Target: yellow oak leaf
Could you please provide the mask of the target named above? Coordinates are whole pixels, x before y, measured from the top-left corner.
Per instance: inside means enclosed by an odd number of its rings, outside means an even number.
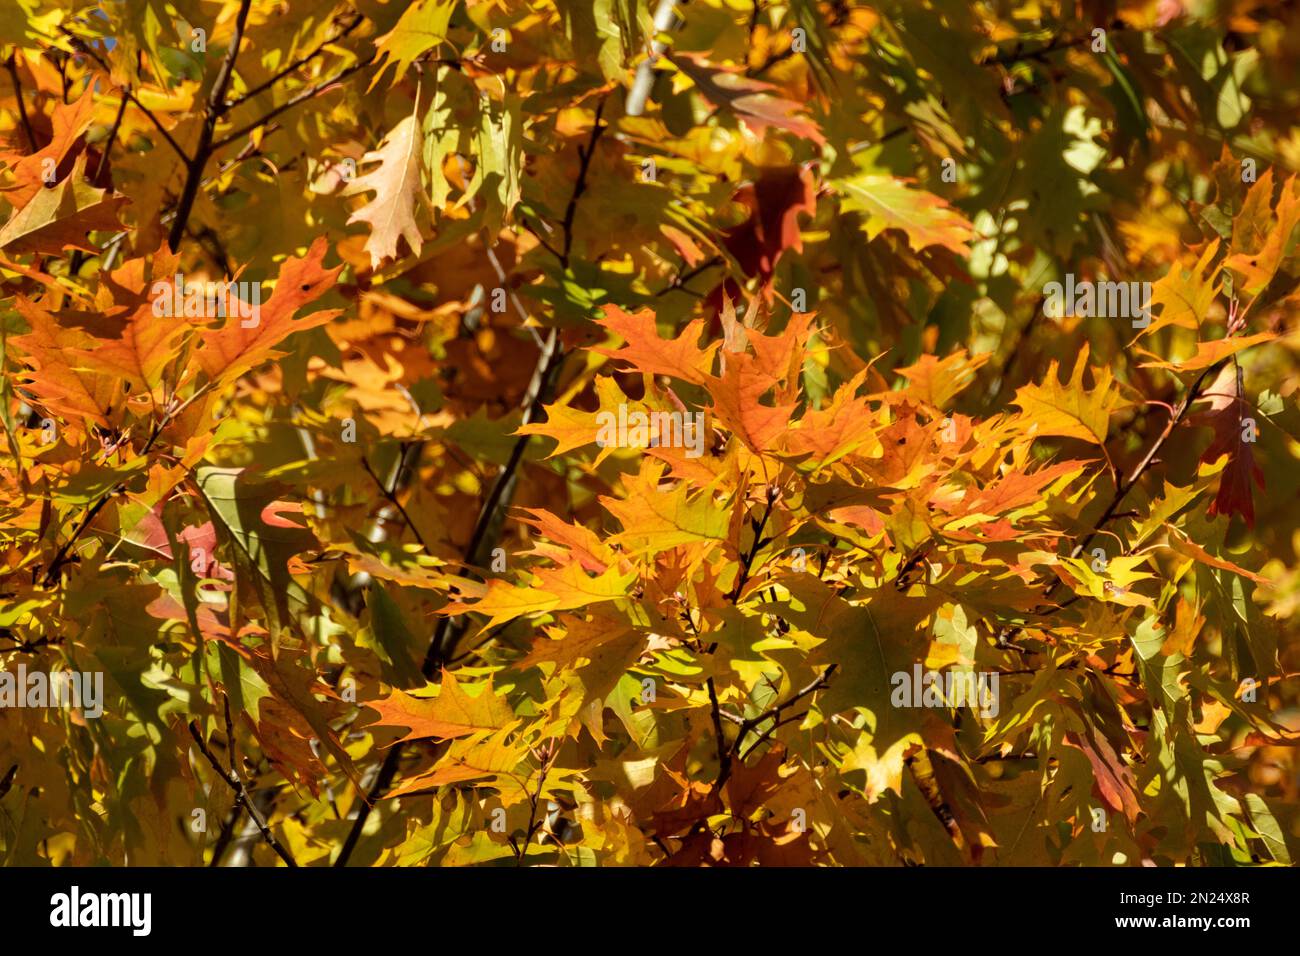
[[[477,693],[470,694],[451,672],[443,671],[438,696],[431,699],[416,697],[395,689],[390,697],[367,704],[381,714],[377,726],[407,727],[409,731],[401,740],[431,737],[441,739],[461,737],[481,732],[499,730],[516,719],[513,710],[505,698],[497,693],[489,681],[477,688]]]
[[[1094,369],[1095,383],[1090,389],[1083,384],[1083,376],[1088,364],[1089,345],[1084,343],[1069,381],[1063,385],[1059,379],[1058,362],[1051,361],[1043,385],[1029,384],[1018,389],[1013,403],[1022,409],[1028,421],[1027,428],[1033,435],[1077,438],[1103,446],[1106,440],[1110,414],[1123,404],[1110,369],[1104,366]]]

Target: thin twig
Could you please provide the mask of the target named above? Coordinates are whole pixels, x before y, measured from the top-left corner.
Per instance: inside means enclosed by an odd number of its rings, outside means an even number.
[[[1188,390],[1180,404],[1161,433],[1127,479],[1120,481],[1111,500],[1086,537],[1072,549],[1070,557],[1075,558],[1084,553],[1089,545],[1116,513],[1128,494],[1155,460],[1159,452],[1176,427],[1185,417],[1198,396],[1200,388],[1210,374],[1217,371],[1228,359],[1224,359],[1205,369]],[[1023,627],[1018,625],[1007,625],[999,629],[995,639],[1000,647],[1009,646],[1010,640],[1023,631]],[[1077,594],[1053,607],[1049,605],[1041,606],[1033,612],[1037,616],[1049,615],[1074,603],[1080,598]],[[1065,584],[1059,577],[1045,593],[1045,599],[1049,601],[1054,593]]]
[[[101,178],[107,166],[110,153],[119,134],[128,100],[124,94],[119,101],[119,107],[108,137],[105,142],[92,182],[98,185],[102,185]]]
[[[749,551],[743,558],[739,575],[737,581],[728,597],[734,603],[739,597],[749,577],[753,563],[761,546],[764,542],[762,536],[778,496],[777,489],[770,485],[766,495],[766,506],[761,518],[754,526],[754,537]]]
[[[978,61],[979,66],[1009,65],[1025,60],[1033,60],[1045,63],[1047,56],[1061,51],[1093,43],[1091,32],[1087,35],[1076,37],[1055,36],[1043,46],[1028,50],[1024,50],[1023,41],[1018,41],[1013,49]],[[1104,30],[1106,34],[1125,32],[1128,28],[1122,21],[1116,21]]]
[[[216,126],[234,70],[252,0],[242,0],[235,22],[234,35],[223,59],[210,93],[194,155],[187,164],[186,178],[168,238],[168,246],[173,253],[178,250],[199,189],[208,160],[217,147],[213,143]]]
[[[695,277],[713,267],[724,263],[724,258],[718,254],[706,261],[688,270],[679,273],[664,287],[654,294],[657,298],[676,290],[689,291],[684,289],[685,284]]]
[[[542,760],[539,767],[539,775],[536,792],[530,799],[530,813],[522,847],[516,847],[517,858],[516,865],[522,866],[529,846],[533,837],[544,821],[536,821],[537,810],[541,801],[541,795],[548,773],[558,751],[552,742],[546,756]]]
[[[189,722],[189,730],[199,749],[215,771],[236,794],[236,806],[245,807],[266,842],[289,867],[297,867],[296,862],[271,831],[265,819],[250,798],[240,777],[232,770],[225,770],[218,759],[209,748],[200,731],[197,720]],[[233,747],[233,741],[228,741],[229,746]]]
[[[211,147],[213,151],[219,150],[257,129],[288,110],[310,99],[368,65],[370,61],[361,61],[341,71],[329,79],[321,82],[271,110],[260,118],[214,141]]]
[[[607,100],[602,98],[596,110],[593,128],[586,149],[579,147],[580,166],[577,179],[567,205],[562,224],[564,232],[562,253],[560,257],[561,264],[568,269],[573,238],[573,223],[579,201],[586,189],[588,174],[591,160],[594,154],[597,141],[605,128],[602,124],[602,116]]]
[[[338,42],[354,31],[365,18],[358,13],[347,26],[334,36],[324,41],[308,54],[288,64],[264,82],[247,91],[235,100],[225,102],[220,108],[221,114],[237,108],[268,89],[324,52],[326,48]]]
[[[188,165],[190,158],[171,134],[152,111],[142,103],[129,87],[120,87],[118,92],[140,110],[151,122],[182,161]],[[59,30],[69,37],[74,49],[94,60],[111,79],[111,66],[89,44],[85,39],[75,34],[65,26],[60,26]]]
[[[363,454],[361,461],[364,470],[373,480],[383,495],[399,512],[407,526],[426,553],[431,553],[426,542],[398,497],[395,488],[389,488],[373,470],[368,461],[367,457]],[[393,477],[398,478],[401,469]]]
[[[517,438],[509,459],[498,475],[480,511],[469,541],[463,553],[465,565],[473,565],[507,491],[511,487],[531,435],[522,435]],[[540,355],[523,402],[525,409],[521,424],[528,424],[535,420],[548,396],[565,357],[564,350],[560,346],[558,330],[553,328]],[[372,786],[357,811],[357,815],[333,866],[346,866],[375,804],[389,789],[396,775],[403,753],[403,746],[398,742],[390,748]],[[451,615],[442,615],[434,630],[421,669],[426,679],[431,679],[455,654],[456,638]],[[582,162],[565,215],[565,251],[560,260],[566,266],[572,238],[571,231],[577,203],[585,189],[587,176],[597,140],[605,128],[601,122],[604,99],[596,113],[594,127],[585,152],[581,151]]]
[[[6,66],[13,84],[21,124],[27,136],[31,152],[34,153],[38,151],[35,135],[25,106],[20,79],[17,71],[16,60],[17,53],[16,48],[6,61]]]

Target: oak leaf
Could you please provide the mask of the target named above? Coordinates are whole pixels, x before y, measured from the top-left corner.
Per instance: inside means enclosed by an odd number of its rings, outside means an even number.
[[[346,196],[373,191],[374,197],[350,216],[347,223],[368,222],[371,232],[365,244],[373,268],[398,255],[398,238],[405,239],[412,253],[419,254],[423,244],[420,228],[416,220],[417,208],[427,203],[421,180],[421,162],[422,147],[420,124],[413,113],[399,121],[385,137],[379,148],[364,155],[362,163],[378,163],[374,169],[357,177],[345,191]]]

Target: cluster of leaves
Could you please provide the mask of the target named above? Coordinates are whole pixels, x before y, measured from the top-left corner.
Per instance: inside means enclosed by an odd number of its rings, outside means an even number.
[[[0,13],[0,362],[0,659],[5,670],[102,672],[108,698],[98,719],[75,708],[0,706],[0,859],[9,864],[517,865],[1290,864],[1300,845],[1300,535],[1297,380],[1300,9],[1268,13],[1250,0],[1009,3],[667,0],[18,0]],[[1152,283],[1152,321],[1044,313],[1045,286],[1064,277]],[[899,707],[896,678],[923,670],[997,678],[997,707],[949,701]],[[159,309],[157,288],[180,274],[186,286],[265,284],[253,310]],[[597,441],[611,414],[652,423],[647,442]],[[701,414],[699,446],[664,427]]]

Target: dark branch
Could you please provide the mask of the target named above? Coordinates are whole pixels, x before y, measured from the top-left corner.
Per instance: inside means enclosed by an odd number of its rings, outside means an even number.
[[[22,127],[26,134],[31,152],[34,153],[38,151],[35,135],[25,105],[20,79],[17,71],[15,50],[6,61],[6,67],[11,78],[15,93],[15,97]]]
[[[352,65],[327,80],[321,82],[269,111],[260,118],[214,141],[211,147],[213,151],[219,150],[266,124],[276,117],[298,105],[311,99],[323,91],[368,65],[368,61],[363,61]]]
[[[129,87],[119,87],[119,94],[138,108],[151,122],[182,161],[188,165],[191,161],[189,157],[153,112],[142,103]],[[79,52],[89,57],[111,78],[111,67],[84,39],[71,32],[65,25],[59,28],[68,37],[74,48]]]
[[[245,807],[266,842],[289,867],[298,867],[292,857],[270,830],[265,819],[255,806],[238,774],[231,770],[224,769],[218,759],[209,748],[199,729],[197,721],[190,721],[189,730],[199,749],[215,771],[236,794],[236,807]],[[232,751],[233,764],[233,738],[227,742]]]
[[[365,18],[359,14],[338,33],[329,39],[324,41],[309,53],[290,63],[264,82],[247,91],[237,99],[223,103],[219,108],[221,114],[237,108],[262,93],[324,52],[327,48],[352,33]]]
[[[174,252],[178,250],[197,196],[208,160],[216,148],[213,143],[215,130],[233,74],[252,0],[242,0],[235,22],[234,35],[223,59],[209,96],[195,154],[187,165],[187,175],[168,238],[169,249]]]

